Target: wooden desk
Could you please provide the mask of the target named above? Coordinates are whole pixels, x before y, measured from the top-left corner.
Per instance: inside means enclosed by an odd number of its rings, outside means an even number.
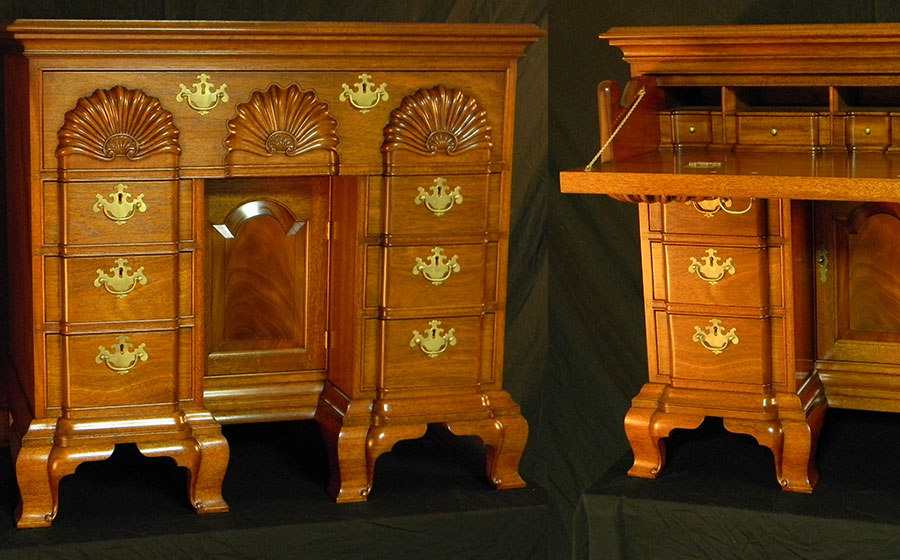
[[[616,83],[603,82],[598,89],[602,141],[612,140],[592,170],[562,173],[563,192],[602,193],[640,205],[649,378],[625,418],[625,428],[636,458],[630,475],[657,477],[665,463],[665,438],[674,428],[694,428],[707,416],[723,417],[727,430],[750,434],[773,452],[777,479],[785,491],[810,492],[816,484],[815,445],[827,406],[900,412],[900,277],[896,239],[900,232],[900,95],[899,25],[892,24],[611,29],[604,37],[622,49],[634,76],[621,93]]]
[[[366,500],[376,459],[400,440],[422,436],[428,423],[444,423],[453,433],[479,436],[490,449],[486,472],[499,489],[525,485],[516,470],[527,436],[527,425],[502,385],[504,314],[516,59],[543,33],[531,25],[319,24],[201,22],[18,21],[5,29],[8,218],[11,268],[12,353],[6,382],[13,418],[12,435],[22,499],[19,527],[47,526],[56,514],[58,482],[84,461],[108,458],[116,443],[135,443],[143,454],[170,456],[190,471],[190,501],[201,514],[228,509],[219,492],[229,453],[219,423],[317,418],[330,448],[333,474],[329,492],[340,502]]]

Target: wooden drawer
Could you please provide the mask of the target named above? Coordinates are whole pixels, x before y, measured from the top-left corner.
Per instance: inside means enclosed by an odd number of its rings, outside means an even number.
[[[704,146],[712,143],[712,131],[711,116],[709,112],[672,112],[673,132],[673,144],[680,146]]]
[[[489,208],[489,189],[499,189],[499,175],[476,175],[416,176],[396,176],[387,179],[387,233],[398,235],[408,234],[441,236],[470,233],[481,233],[486,231]]]
[[[740,247],[715,247],[700,245],[664,245],[667,293],[666,299],[673,303],[689,303],[749,307],[762,307],[764,303],[764,288],[769,282],[766,253],[763,249]]]
[[[744,146],[769,147],[807,147],[812,148],[819,145],[818,120],[818,115],[814,113],[796,114],[776,112],[772,113],[745,113],[737,115],[737,147]]]
[[[69,379],[69,383],[64,386],[64,403],[73,408],[113,407],[135,405],[175,403],[176,389],[176,369],[178,353],[175,332],[165,331],[161,332],[135,332],[122,335],[107,334],[101,335],[81,335],[65,337]],[[120,366],[134,365],[130,370],[114,371],[101,357],[101,348],[115,355],[111,359],[115,366],[115,357],[120,354],[122,341],[133,346],[127,349]],[[146,360],[130,355],[137,352],[142,345]]]
[[[387,278],[384,303],[385,307],[426,308],[445,308],[483,305],[485,301],[485,270],[486,244],[481,244],[459,245],[392,247],[387,250]]]
[[[669,314],[670,349],[672,353],[672,379],[752,385],[756,386],[770,382],[771,370],[769,325],[766,319],[681,315]],[[703,346],[700,336],[714,349],[718,349],[719,354]],[[732,334],[738,338],[728,338]]]
[[[485,113],[486,123],[491,129],[490,152],[484,159],[502,163],[504,148],[504,125],[507,78],[505,71],[388,71],[370,65],[356,69],[332,71],[301,71],[277,66],[284,61],[272,62],[275,67],[262,71],[225,71],[196,66],[195,60],[186,65],[169,71],[43,71],[43,164],[46,169],[56,169],[57,134],[64,115],[75,107],[81,97],[88,97],[97,89],[109,89],[118,85],[140,91],[160,102],[162,109],[171,113],[174,126],[179,130],[180,162],[181,167],[213,167],[223,165],[228,150],[224,142],[229,132],[227,122],[236,115],[238,105],[245,104],[243,111],[254,114],[256,126],[266,128],[270,119],[293,124],[287,132],[306,140],[321,141],[309,118],[274,116],[267,111],[292,111],[301,115],[318,114],[309,108],[325,103],[328,115],[335,119],[340,140],[335,148],[340,157],[342,174],[356,174],[358,169],[380,173],[383,165],[383,130],[390,121],[391,112],[401,106],[405,97],[413,95],[421,89],[441,85],[471,97]],[[224,85],[229,98],[227,102],[221,101],[206,114],[201,114],[186,102],[176,100],[183,84],[188,91],[195,91],[201,73],[206,73],[209,89],[214,92]],[[362,74],[370,75],[370,87],[376,89],[384,83],[388,97],[364,112],[352,106],[349,99],[339,100],[345,83],[352,92],[356,90]],[[477,112],[459,106],[447,108],[458,112],[451,116],[458,135],[471,134]],[[285,89],[296,83],[303,94],[276,101],[265,95],[254,97],[255,93],[265,94],[274,83]],[[409,116],[438,123],[429,109],[447,109],[439,103],[418,105],[422,113]],[[292,158],[279,154],[264,157],[270,166],[290,163]],[[419,135],[431,133],[421,127],[409,126],[410,141],[420,141]],[[129,164],[124,158],[117,158],[107,164],[111,168]],[[466,151],[446,159],[452,162],[469,158]],[[434,156],[420,155],[421,165],[433,164]],[[274,130],[261,130],[262,143]],[[166,66],[178,66],[171,61]]]
[[[481,316],[473,317],[430,317],[418,319],[383,321],[383,369],[380,388],[388,390],[416,389],[428,387],[450,388],[455,387],[476,387],[481,369],[483,320]],[[425,350],[432,351],[431,356]],[[435,328],[443,330],[435,332]]]
[[[662,205],[663,223],[663,231],[667,233],[717,235],[758,236],[765,234],[766,201],[757,199],[736,199],[718,198],[700,202],[686,203],[667,203]]]
[[[64,243],[72,245],[100,245],[174,242],[177,238],[177,181],[153,182],[131,182],[118,182],[62,183],[62,190],[66,205],[66,222]]]
[[[890,119],[887,114],[879,115],[851,114],[846,114],[845,131],[845,141],[848,146],[856,149],[885,150],[891,143],[891,136]]]
[[[173,319],[177,316],[176,299],[178,260],[176,255],[119,255],[105,257],[63,258],[66,293],[66,312],[64,320],[71,323],[92,323]]]

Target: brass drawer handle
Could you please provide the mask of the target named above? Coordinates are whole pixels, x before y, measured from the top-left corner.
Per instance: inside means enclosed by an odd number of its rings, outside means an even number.
[[[218,89],[213,90],[213,83],[208,82],[209,76],[204,73],[197,76],[199,82],[192,84],[194,91],[189,90],[183,83],[179,85],[180,91],[176,96],[176,101],[181,102],[186,100],[189,106],[201,115],[206,115],[217,106],[220,100],[224,103],[229,102],[229,97],[226,91],[227,84],[221,84]]]
[[[342,85],[343,90],[339,97],[339,101],[343,102],[349,100],[350,104],[362,113],[366,113],[373,108],[382,100],[387,101],[389,96],[386,90],[386,83],[382,83],[379,87],[375,88],[371,81],[371,76],[367,74],[360,74],[357,78],[361,81],[354,84],[355,91],[351,90],[349,86],[344,82]]]
[[[697,201],[690,201],[685,204],[691,205],[699,212],[709,218],[713,218],[720,210],[728,214],[737,215],[747,214],[752,208],[753,204],[753,199],[751,199],[747,207],[741,210],[732,210],[733,200],[728,197],[718,197],[709,199]]]
[[[697,130],[696,127],[692,126],[690,126],[688,127],[688,131],[690,134],[694,134],[696,131]]]
[[[739,344],[739,339],[736,333],[736,329],[732,328],[726,332],[725,328],[721,326],[721,320],[714,318],[709,321],[712,324],[706,328],[705,334],[699,326],[695,326],[695,333],[692,338],[694,342],[699,342],[706,349],[717,355],[721,354],[730,344]]]
[[[102,285],[109,293],[121,298],[126,296],[135,289],[138,284],[142,285],[146,285],[147,279],[144,273],[144,266],[139,267],[133,274],[131,271],[133,267],[127,266],[127,259],[120,258],[115,261],[117,266],[111,267],[108,274],[101,269],[97,269],[97,277],[94,282],[95,287],[100,288]]]
[[[707,282],[712,286],[716,285],[724,278],[726,274],[735,274],[736,270],[730,257],[723,262],[715,249],[710,248],[705,251],[706,256],[698,259],[692,256],[690,258],[691,263],[688,269],[689,273],[696,274],[699,278]]]
[[[871,128],[867,127],[863,131],[865,135],[870,135],[871,133]]]
[[[449,258],[443,254],[443,248],[439,247],[435,247],[432,251],[432,255],[425,258],[427,263],[417,256],[415,260],[416,264],[412,270],[412,275],[418,275],[421,273],[423,277],[434,285],[440,285],[454,273],[458,273],[460,269],[458,262],[458,256],[455,255]]]
[[[418,347],[430,358],[435,358],[441,354],[450,346],[456,346],[457,340],[454,335],[455,329],[451,328],[444,335],[444,329],[440,327],[442,321],[431,320],[424,336],[417,330],[412,331],[413,336],[408,345],[412,348]]]
[[[137,365],[138,361],[148,361],[149,357],[145,349],[145,343],[140,344],[136,350],[133,350],[133,344],[128,343],[128,336],[118,336],[114,345],[108,350],[102,346],[98,347],[99,353],[94,360],[98,364],[105,362],[107,367],[121,375],[127,374]]]
[[[461,194],[461,186],[456,186],[451,190],[447,187],[445,178],[439,177],[434,179],[434,184],[429,187],[430,193],[427,194],[424,187],[418,187],[418,194],[415,199],[415,204],[420,205],[424,202],[426,208],[437,216],[441,216],[450,210],[455,204],[463,204],[463,197]]]
[[[774,128],[773,127],[770,131],[770,134],[773,136],[777,136],[778,132],[779,132],[778,129]]]
[[[136,211],[142,213],[146,211],[147,207],[143,200],[144,193],[139,195],[132,200],[132,195],[127,192],[128,186],[120,183],[115,187],[116,191],[107,195],[109,199],[108,201],[100,194],[96,195],[97,201],[92,208],[95,213],[102,211],[107,218],[113,221],[118,225],[123,225],[128,220],[134,216]]]

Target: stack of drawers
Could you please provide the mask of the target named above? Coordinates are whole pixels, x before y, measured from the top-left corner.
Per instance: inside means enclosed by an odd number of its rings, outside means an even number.
[[[812,348],[807,315],[811,291],[809,281],[801,275],[790,281],[794,255],[800,254],[808,240],[802,229],[809,214],[806,205],[779,200],[712,198],[691,201],[641,204],[641,223],[645,266],[644,276],[650,379],[636,398],[624,422],[636,458],[629,475],[645,477],[658,477],[666,459],[662,440],[675,428],[695,428],[708,416],[722,417],[727,430],[751,435],[773,451],[777,481],[787,490],[810,492],[818,476],[811,462],[811,443],[821,425],[823,409],[819,379],[798,374],[811,371]]]

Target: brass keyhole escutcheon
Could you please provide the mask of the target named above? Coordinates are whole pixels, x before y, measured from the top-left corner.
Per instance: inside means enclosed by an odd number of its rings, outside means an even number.
[[[134,216],[136,212],[146,212],[147,207],[143,200],[144,193],[137,196],[132,199],[131,193],[127,192],[128,186],[121,183],[115,186],[116,191],[107,195],[109,200],[105,199],[101,194],[96,194],[97,201],[92,208],[95,213],[102,212],[109,219],[113,221],[118,225],[123,225]]]
[[[107,367],[121,375],[127,374],[136,366],[139,361],[148,361],[149,356],[145,350],[146,344],[142,343],[135,349],[133,344],[129,343],[127,336],[118,336],[114,345],[108,350],[102,346],[98,347],[99,354],[95,358],[96,364],[105,363]]]
[[[820,283],[825,284],[828,280],[828,275],[829,263],[827,250],[824,248],[820,248],[816,254],[816,265],[818,270]]]
[[[410,348],[417,347],[430,358],[436,358],[441,354],[450,346],[456,346],[457,340],[454,335],[456,329],[452,328],[445,332],[441,325],[441,321],[435,320],[429,321],[429,326],[424,335],[417,330],[412,331],[413,336],[409,343]]]
[[[706,349],[717,355],[721,354],[730,344],[736,345],[740,342],[734,327],[726,331],[717,317],[709,320],[710,326],[706,326],[705,333],[699,326],[695,326],[695,333],[692,338],[694,342],[699,342]]]
[[[727,197],[718,197],[697,201],[689,201],[685,203],[691,205],[699,212],[708,218],[713,218],[720,210],[727,214],[737,215],[746,214],[752,209],[753,203],[753,199],[751,199],[747,207],[740,210],[732,210],[733,200]]]
[[[688,269],[690,273],[695,274],[702,280],[708,282],[711,286],[715,286],[728,274],[734,275],[736,270],[733,264],[733,259],[730,257],[723,262],[715,249],[710,248],[705,251],[706,256],[702,257],[698,259],[692,256],[690,258],[691,263]]]
[[[203,73],[197,76],[199,82],[192,84],[193,91],[187,88],[183,83],[179,84],[180,90],[176,97],[177,102],[186,101],[189,106],[201,115],[206,115],[218,105],[219,101],[226,103],[230,100],[226,90],[227,84],[221,84],[217,90],[213,88],[214,84],[208,81],[211,77]]]
[[[461,269],[458,263],[458,256],[454,255],[449,258],[443,254],[444,249],[440,247],[435,247],[432,251],[432,255],[427,257],[424,261],[418,257],[415,258],[416,263],[412,270],[412,275],[417,275],[421,274],[424,278],[436,286],[441,284],[448,279],[454,273],[458,273]]]
[[[448,187],[444,178],[440,177],[434,179],[434,184],[428,188],[430,192],[426,192],[425,187],[418,187],[418,193],[414,201],[416,205],[425,204],[426,208],[436,216],[442,216],[455,205],[463,204],[463,197],[461,193],[461,186],[457,186],[452,189]]]
[[[339,102],[349,101],[351,105],[357,109],[362,113],[366,113],[373,108],[382,100],[387,101],[389,96],[386,90],[387,84],[383,83],[376,88],[374,83],[370,81],[373,76],[366,74],[361,74],[357,77],[360,81],[354,84],[355,90],[353,90],[345,83],[342,84],[343,91],[339,96]]]
[[[147,279],[144,273],[144,267],[142,266],[132,273],[132,267],[127,265],[128,261],[127,259],[120,258],[115,261],[116,265],[110,269],[108,274],[101,269],[97,269],[97,278],[93,281],[96,288],[104,287],[106,291],[120,298],[125,297],[136,288],[138,284],[142,285],[146,285]]]

